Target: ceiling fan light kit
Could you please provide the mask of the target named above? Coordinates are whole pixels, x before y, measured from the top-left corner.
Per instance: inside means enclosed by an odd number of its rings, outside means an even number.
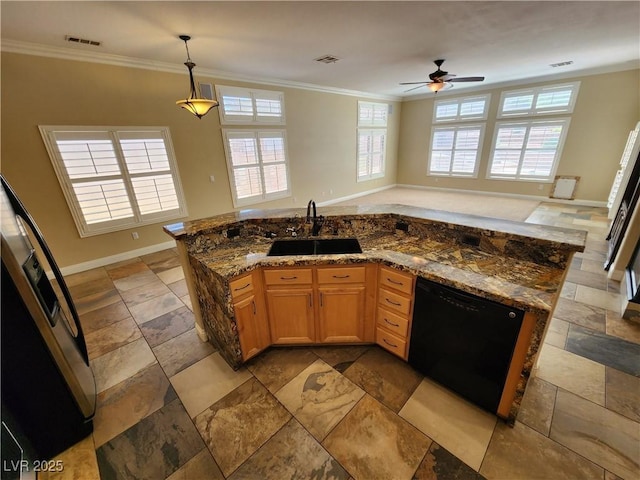
[[[188,98],[184,100],[179,100],[175,104],[185,109],[200,119],[205,115],[213,108],[218,106],[220,104],[216,100],[206,99],[198,95],[195,84],[192,71],[196,64],[191,61],[187,42],[192,38],[187,35],[180,35],[179,38],[184,41],[187,54],[187,60],[184,64],[189,69],[190,85],[190,93]]]
[[[400,85],[418,85],[418,86],[408,90],[409,91],[426,86],[434,93],[453,87],[453,83],[462,82],[473,82],[484,81],[484,76],[468,77],[457,77],[453,74],[449,74],[449,73],[440,69],[445,60],[443,59],[439,59],[434,61],[437,67],[437,70],[429,75],[430,81],[412,82],[401,82]]]

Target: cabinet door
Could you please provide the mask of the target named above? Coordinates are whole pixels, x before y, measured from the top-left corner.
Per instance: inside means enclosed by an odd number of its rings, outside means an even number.
[[[234,308],[236,319],[243,360],[247,360],[256,355],[270,345],[270,341],[269,330],[264,315],[259,315],[259,306],[255,296],[251,295],[234,304]]]
[[[364,332],[366,290],[364,285],[355,285],[347,287],[318,287],[319,305],[319,336],[318,341],[325,343],[338,342],[364,342]]]
[[[268,313],[272,343],[278,344],[315,343],[315,332],[313,306],[313,288],[283,289],[267,289],[266,293]]]

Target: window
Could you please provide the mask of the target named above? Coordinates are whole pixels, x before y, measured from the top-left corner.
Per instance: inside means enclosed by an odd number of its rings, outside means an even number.
[[[284,97],[283,92],[259,90],[225,86],[216,86],[217,97],[220,102],[219,114],[222,124],[241,124],[245,125],[258,124],[272,124],[285,125],[284,108]]]
[[[477,176],[478,157],[481,151],[484,132],[484,125],[462,125],[460,126],[434,127],[432,131],[431,147],[428,172],[432,175],[468,176],[473,177]]]
[[[41,133],[81,237],[89,236],[182,217],[187,215],[168,127],[145,128],[135,127],[79,127],[39,126]]]
[[[569,118],[563,118],[555,120],[510,122],[497,122],[496,127],[496,133],[489,167],[488,178],[500,179],[552,181],[569,125]]]
[[[456,122],[470,120],[486,120],[487,116],[488,107],[490,100],[490,94],[455,99],[439,100],[435,102],[433,121],[434,123],[449,122]]]
[[[221,104],[220,111],[221,123],[247,126],[260,125],[260,128],[247,128],[240,130],[223,129],[222,133],[234,206],[238,207],[289,196],[291,195],[285,131],[278,129],[269,130],[268,125],[285,125],[284,104],[284,94],[280,92],[224,86],[216,86],[217,96]]]
[[[358,101],[358,126],[357,149],[357,180],[362,181],[382,177],[384,176],[385,166],[388,104],[377,103]]]
[[[580,81],[571,83],[555,85],[515,91],[503,92],[501,98],[498,118],[520,116],[562,114],[571,113],[574,107],[580,85]]]
[[[290,192],[286,146],[285,132],[281,130],[225,130],[223,132],[225,149],[234,201],[236,207],[273,199],[289,196]]]
[[[485,123],[470,124],[469,121],[486,120],[490,98],[490,94],[486,94],[463,98],[438,100],[434,104],[433,122],[428,163],[428,174],[438,176],[457,176],[476,177],[483,140]],[[437,126],[446,122],[447,126]]]

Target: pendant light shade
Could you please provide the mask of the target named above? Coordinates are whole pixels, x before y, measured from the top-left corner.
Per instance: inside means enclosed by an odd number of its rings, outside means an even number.
[[[193,68],[197,65],[191,61],[187,43],[192,37],[185,35],[181,35],[179,38],[184,41],[187,53],[187,60],[184,64],[189,69],[190,85],[190,93],[188,99],[176,101],[176,104],[185,109],[200,119],[209,112],[212,108],[219,106],[219,102],[215,100],[201,98],[197,92],[193,76]]]

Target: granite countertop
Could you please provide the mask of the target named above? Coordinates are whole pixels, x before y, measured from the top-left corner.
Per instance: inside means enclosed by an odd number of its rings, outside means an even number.
[[[266,256],[273,240],[258,234],[238,236],[189,253],[191,258],[226,280],[262,266],[276,267],[333,264],[380,263],[492,300],[521,309],[543,314],[549,313],[562,285],[565,267],[545,261],[535,261],[518,253],[502,254],[475,247],[445,241],[447,237],[413,234],[399,230],[364,228],[353,235],[359,240],[362,250],[360,254]],[[322,207],[322,213],[326,220],[344,218],[366,218],[369,223],[388,221],[389,215],[427,222],[445,230],[452,227],[476,234],[497,244],[515,239],[522,245],[535,247],[540,251],[583,251],[587,232],[448,212],[401,205],[369,205],[349,207]],[[265,227],[261,231],[268,230],[270,220],[288,224],[302,221],[307,212],[302,209],[283,209],[279,210],[250,210],[225,214],[205,219],[165,226],[165,231],[177,240],[193,240],[231,226],[250,222]],[[326,228],[318,238],[334,238]]]
[[[358,254],[266,256],[273,241],[264,237],[238,238],[207,252],[191,254],[192,258],[222,277],[231,278],[251,270],[259,266],[282,267],[331,264],[380,263],[395,267],[413,274],[506,304],[527,310],[549,312],[563,276],[563,270],[526,261],[490,254],[471,247],[463,248],[399,233],[395,234],[371,234],[358,237],[363,252]]]

